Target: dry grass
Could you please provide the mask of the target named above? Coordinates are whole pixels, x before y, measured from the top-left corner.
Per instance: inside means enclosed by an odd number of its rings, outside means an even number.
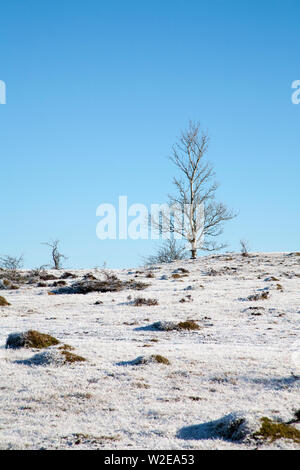
[[[14,333],[9,335],[6,342],[6,348],[12,348],[14,349],[23,347],[25,348],[29,348],[42,349],[59,344],[61,342],[50,335],[41,333],[34,330],[30,330],[24,333]]]
[[[178,328],[184,330],[199,330],[200,328],[198,324],[193,320],[186,320],[188,321],[180,322],[177,324]]]
[[[108,436],[102,435],[104,436],[93,436],[88,434],[80,433],[76,433],[71,436],[75,439],[74,445],[87,444],[104,444],[104,442],[111,441],[117,441],[121,439],[122,438],[118,435]],[[68,439],[67,436],[66,439]]]
[[[268,290],[267,292],[263,292],[259,294],[255,294],[248,296],[247,300],[251,301],[255,301],[264,300],[268,299],[269,295],[269,294]]]
[[[59,350],[71,351],[76,349],[70,345],[66,344],[64,344],[58,347]]]
[[[152,355],[151,357],[155,362],[166,365],[170,365],[170,361],[168,359],[161,355]]]
[[[192,331],[193,330],[199,330],[200,328],[198,324],[193,320],[188,320],[181,322],[177,323],[170,321],[156,322],[151,326],[154,328],[161,331],[171,331],[188,330]]]
[[[4,278],[3,280],[2,278],[2,284],[5,289],[10,290],[15,290],[19,289],[19,285],[15,284],[9,280]]]
[[[143,305],[150,306],[154,306],[158,305],[158,300],[156,299],[146,299],[141,297],[137,297],[133,302],[133,305],[137,307],[140,306],[145,306]]]
[[[148,284],[131,279],[128,281],[122,281],[116,276],[114,274],[104,273],[104,280],[98,280],[92,275],[84,276],[86,277],[82,280],[74,283],[70,286],[62,287],[52,292],[55,294],[87,294],[93,292],[98,292],[102,293],[111,292],[117,292],[121,291],[125,289],[142,290],[149,286]]]
[[[85,362],[86,360],[84,357],[77,355],[66,350],[61,350],[61,354],[64,356],[65,360],[64,362],[67,363],[81,362]]]
[[[0,296],[0,306],[7,306],[11,305],[4,297]]]
[[[256,438],[270,441],[271,443],[279,439],[286,439],[291,440],[300,445],[300,431],[294,427],[288,424],[282,423],[277,423],[272,421],[266,417],[261,418],[261,427],[252,437]]]

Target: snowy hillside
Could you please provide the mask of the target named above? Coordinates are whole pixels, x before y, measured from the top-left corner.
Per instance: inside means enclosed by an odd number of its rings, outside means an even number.
[[[293,422],[293,428],[299,432],[300,424],[295,415],[300,408],[300,318],[300,256],[296,253],[267,253],[243,257],[239,254],[218,255],[148,268],[112,271],[122,283],[112,292],[94,292],[79,294],[68,288],[85,279],[86,283],[104,279],[104,274],[99,270],[72,271],[74,278],[62,271],[48,271],[48,276],[64,279],[37,279],[31,283],[19,283],[16,290],[2,282],[0,293],[11,305],[0,307],[0,449],[97,449],[214,449],[273,448],[292,449],[300,447],[298,439],[278,439],[273,442],[253,437],[264,417],[276,422]],[[60,363],[53,359],[59,350],[57,345],[46,350],[26,348],[4,348],[9,334],[34,330],[51,335],[74,348],[71,352],[85,358],[86,362]],[[235,434],[241,424],[246,431]],[[146,299],[150,305],[144,305],[142,299]]]

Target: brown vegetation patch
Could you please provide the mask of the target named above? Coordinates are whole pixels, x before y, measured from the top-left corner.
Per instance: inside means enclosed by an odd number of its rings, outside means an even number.
[[[151,357],[155,362],[166,365],[170,365],[170,361],[168,359],[161,355],[152,355]]]
[[[30,330],[24,333],[13,333],[8,336],[6,343],[6,348],[14,348],[14,349],[23,347],[26,348],[33,348],[40,349],[47,348],[51,346],[56,345],[60,343],[60,341],[50,335],[41,333],[34,330]]]
[[[252,437],[256,438],[270,441],[271,443],[279,439],[286,439],[291,440],[300,445],[300,431],[294,427],[288,424],[282,423],[272,422],[268,417],[262,417],[261,420],[261,427]]]
[[[70,352],[66,350],[61,350],[61,354],[64,356],[65,360],[64,362],[66,363],[83,362],[87,360],[83,357]]]
[[[12,305],[2,296],[0,296],[0,306],[7,306]]]
[[[126,289],[142,290],[149,286],[149,284],[138,282],[132,279],[128,281],[121,281],[116,275],[104,272],[104,280],[96,280],[94,279],[90,280],[90,277],[74,283],[70,286],[62,287],[52,292],[58,294],[87,294],[91,292],[99,292],[103,293],[110,292],[117,292]]]
[[[259,294],[253,294],[249,296],[248,296],[247,300],[251,301],[255,301],[264,300],[268,299],[269,295],[269,294],[268,290],[267,292],[263,292]]]
[[[186,277],[188,277],[187,274],[181,274],[175,273],[170,276],[174,279],[180,279]]]
[[[199,330],[200,328],[198,324],[193,320],[186,320],[188,321],[180,322],[179,321],[178,325],[177,325],[179,329],[188,330]]]
[[[137,297],[133,302],[133,305],[136,306],[145,306],[143,305],[150,306],[154,306],[158,305],[158,300],[156,299],[146,299],[141,297]]]
[[[58,347],[59,350],[63,350],[68,351],[74,350],[76,349],[72,346],[67,344],[64,344]]]

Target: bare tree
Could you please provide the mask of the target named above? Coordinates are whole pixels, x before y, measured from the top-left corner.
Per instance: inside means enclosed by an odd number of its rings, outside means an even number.
[[[153,255],[146,258],[143,258],[145,266],[163,263],[169,263],[178,260],[186,259],[189,256],[185,248],[181,246],[179,246],[175,239],[171,238],[166,240],[162,246],[158,248],[157,252]]]
[[[0,257],[0,267],[4,269],[15,271],[22,268],[23,266],[23,255],[19,257],[15,257],[7,255]]]
[[[241,253],[243,257],[249,257],[249,243],[245,240],[240,240],[241,249]]]
[[[45,242],[42,244],[49,246],[51,249],[51,254],[54,266],[54,269],[60,269],[62,266],[62,260],[64,260],[68,259],[68,258],[59,252],[58,248],[59,240],[53,240],[49,242]]]
[[[225,244],[218,244],[215,240],[223,231],[223,223],[237,216],[223,204],[215,201],[215,194],[218,186],[214,180],[215,173],[212,166],[205,159],[209,143],[209,138],[206,132],[201,131],[199,123],[190,122],[188,128],[182,132],[179,138],[173,147],[173,151],[170,159],[174,163],[181,173],[180,177],[174,177],[173,182],[177,191],[175,195],[169,197],[169,206],[173,212],[170,231],[170,214],[161,213],[161,222],[152,219],[151,223],[157,226],[163,232],[171,231],[183,237],[189,243],[192,259],[197,258],[197,250],[213,251],[225,248]]]

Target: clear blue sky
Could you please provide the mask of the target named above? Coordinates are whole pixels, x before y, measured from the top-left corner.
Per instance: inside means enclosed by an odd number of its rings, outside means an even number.
[[[24,255],[26,266],[33,267],[49,262],[47,248],[40,243],[53,238],[60,238],[62,251],[70,258],[66,265],[76,267],[93,267],[107,261],[109,267],[133,266],[140,264],[140,256],[151,253],[155,245],[150,241],[100,241],[96,236],[96,208],[101,202],[115,203],[119,195],[128,195],[129,204],[137,202],[147,204],[164,202],[172,189],[171,180],[174,170],[167,157],[179,131],[187,125],[189,119],[199,120],[211,135],[209,158],[215,167],[219,183],[218,198],[239,212],[239,217],[227,225],[224,234],[230,250],[238,250],[240,238],[248,239],[252,251],[299,251],[300,105],[293,105],[291,83],[300,78],[299,42],[300,0],[153,0],[149,1],[53,0],[11,0],[0,4],[0,78],[7,84],[7,105],[0,105],[1,205],[0,254]]]

